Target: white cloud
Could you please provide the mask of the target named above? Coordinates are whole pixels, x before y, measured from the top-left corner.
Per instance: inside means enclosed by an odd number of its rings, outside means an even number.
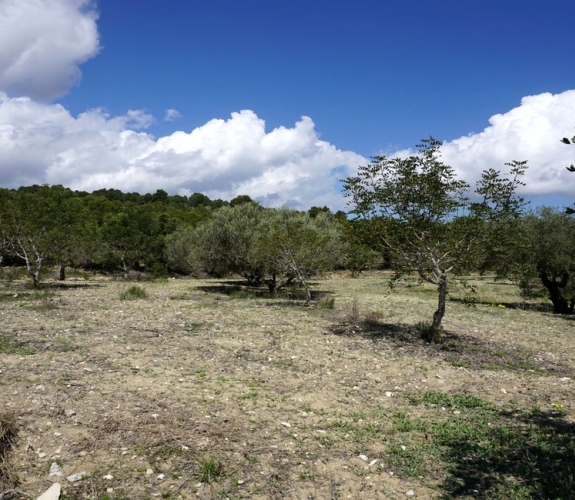
[[[528,160],[529,167],[525,176],[526,186],[520,192],[529,195],[548,195],[552,194],[571,195],[575,192],[575,174],[570,173],[564,168],[575,162],[575,146],[568,146],[559,142],[562,137],[572,138],[575,133],[575,90],[569,90],[559,94],[546,93],[525,97],[521,101],[521,105],[503,114],[499,114],[489,118],[490,125],[483,132],[462,137],[445,143],[442,148],[442,161],[455,167],[459,174],[474,185],[483,170],[491,167],[497,170],[506,170],[504,163],[514,160]]]
[[[92,0],[0,0],[0,90],[12,95],[25,95],[42,100],[49,100],[64,94],[81,79],[81,73],[77,66],[95,56],[99,49],[99,40],[96,22],[98,15],[94,9]]]
[[[312,120],[305,116],[292,127],[279,127],[270,131],[265,131],[265,122],[250,110],[233,113],[228,120],[214,119],[188,133],[181,131],[156,139],[143,130],[153,122],[153,117],[141,111],[130,111],[123,116],[112,117],[101,109],[90,110],[74,118],[62,105],[40,103],[29,98],[12,98],[0,93],[0,186],[14,187],[36,183],[62,184],[77,189],[91,191],[106,186],[128,191],[151,192],[161,188],[173,193],[190,194],[199,190],[214,198],[230,199],[239,194],[247,194],[271,206],[287,205],[304,208],[314,205],[327,205],[337,209],[346,206],[337,181],[354,173],[359,165],[366,164],[368,160],[353,152],[338,150],[334,145],[319,139]],[[574,195],[575,177],[563,167],[575,162],[575,146],[562,145],[558,139],[575,135],[575,90],[555,95],[543,94],[524,98],[519,106],[504,114],[494,116],[484,131],[447,142],[443,147],[443,160],[457,169],[461,176],[473,184],[484,168],[505,169],[504,163],[513,160],[530,160],[524,194],[557,194]]]
[[[104,187],[113,187],[128,191],[153,192],[160,187],[173,193],[189,194],[196,191],[203,192],[213,198],[229,199],[239,194],[247,194],[273,206],[287,204],[304,208],[313,205],[343,206],[344,202],[337,186],[338,180],[353,173],[358,165],[366,163],[366,159],[352,152],[345,152],[319,139],[312,120],[305,116],[291,128],[282,127],[266,132],[264,122],[249,110],[233,113],[229,120],[214,119],[188,133],[180,131],[156,140],[145,132],[133,130],[135,124],[141,128],[153,119],[144,113],[132,111],[125,116],[111,117],[98,108],[73,117],[62,105],[38,103],[28,98],[11,98],[0,94],[0,185],[14,187],[36,183],[63,184],[72,188],[90,191]]]
[[[165,112],[164,121],[172,122],[182,118],[182,116],[178,110],[174,109],[167,109]]]

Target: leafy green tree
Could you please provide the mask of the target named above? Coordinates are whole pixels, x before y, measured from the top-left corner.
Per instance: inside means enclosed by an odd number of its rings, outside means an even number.
[[[234,207],[235,206],[247,203],[257,204],[258,203],[253,200],[252,200],[250,196],[246,195],[241,195],[237,196],[231,200],[230,201],[230,206]]]
[[[223,207],[215,212],[212,220],[198,225],[195,229],[181,228],[168,238],[166,253],[171,268],[198,274],[205,272],[212,275],[220,275],[231,272],[243,276],[252,287],[265,284],[274,295],[283,287],[295,280],[300,282],[309,293],[307,281],[310,277],[341,263],[346,247],[339,224],[335,220],[332,214],[322,213],[313,218],[307,214],[287,209],[265,209],[253,203],[244,203],[239,205]]]
[[[514,280],[520,288],[523,298],[533,297],[544,286],[552,303],[556,314],[570,314],[574,313],[575,295],[575,220],[567,213],[548,207],[541,207],[527,215],[522,221],[520,234],[514,247],[509,247],[514,256],[514,264],[506,275]]]
[[[456,178],[453,168],[440,161],[440,142],[430,137],[418,146],[418,153],[407,158],[389,158],[378,155],[370,165],[360,167],[357,175],[344,179],[344,193],[354,207],[351,213],[368,224],[371,240],[376,238],[379,246],[388,249],[397,276],[415,271],[422,280],[438,286],[438,306],[433,316],[430,339],[434,343],[441,342],[441,327],[446,308],[446,301],[450,276],[459,275],[477,267],[483,256],[493,228],[500,220],[518,221],[523,201],[514,194],[526,167],[524,162],[512,162],[508,178],[502,178],[498,172],[492,169],[484,172],[476,190],[479,201],[471,202],[468,196],[470,186],[464,181]]]
[[[72,244],[78,222],[77,213],[72,205],[73,192],[61,186],[41,186],[36,191],[20,190],[13,195],[9,210],[11,221],[8,225],[11,251],[25,263],[29,275],[35,288],[40,288],[40,274],[42,269],[49,260],[58,260],[66,248]]]
[[[263,221],[263,233],[265,237],[259,240],[260,246],[259,253],[265,261],[265,268],[267,277],[265,281],[269,288],[271,293],[275,293],[284,286],[296,279],[305,289],[308,303],[312,299],[308,284],[309,279],[323,272],[333,269],[345,261],[347,246],[339,224],[335,220],[332,214],[321,210],[313,218],[310,214],[284,208],[268,211],[268,218]]]
[[[105,213],[101,227],[102,241],[113,257],[119,261],[126,278],[131,270],[144,271],[156,273],[164,271],[164,253],[165,237],[176,229],[176,222],[170,217],[151,204],[141,205],[127,204],[123,205],[120,211]]]

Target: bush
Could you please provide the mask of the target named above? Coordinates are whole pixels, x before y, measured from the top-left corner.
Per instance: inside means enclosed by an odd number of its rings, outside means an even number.
[[[120,294],[120,300],[129,300],[142,299],[147,297],[147,292],[141,287],[137,286],[133,286],[124,292]]]

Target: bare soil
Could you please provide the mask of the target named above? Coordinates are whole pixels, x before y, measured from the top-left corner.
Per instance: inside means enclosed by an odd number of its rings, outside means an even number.
[[[459,467],[468,456],[446,463],[445,444],[433,444],[433,435],[414,424],[414,419],[443,419],[449,426],[476,425],[465,416],[475,406],[446,406],[437,395],[477,398],[491,408],[508,411],[510,419],[534,407],[570,430],[574,421],[575,321],[546,311],[545,301],[523,304],[512,284],[494,282],[491,277],[474,278],[480,303],[470,308],[462,299],[466,290],[455,287],[444,322],[444,344],[435,347],[421,339],[419,322],[430,321],[437,302],[434,288],[402,286],[390,293],[387,273],[372,273],[356,278],[342,274],[314,282],[315,300],[310,308],[291,298],[273,299],[242,294],[240,280],[172,280],[136,283],[147,292],[147,298],[120,301],[120,295],[135,284],[103,278],[73,278],[62,284],[51,282],[41,294],[32,292],[25,281],[4,282],[0,288],[0,490],[16,487],[35,498],[57,480],[65,490],[61,498],[119,499],[180,498],[400,499],[412,490],[415,498],[491,496],[498,479],[520,491],[530,479],[510,470],[494,478],[486,468],[481,478],[469,479],[475,471]],[[65,477],[49,476],[50,465],[57,462]],[[85,471],[84,479],[69,483],[67,476]]]

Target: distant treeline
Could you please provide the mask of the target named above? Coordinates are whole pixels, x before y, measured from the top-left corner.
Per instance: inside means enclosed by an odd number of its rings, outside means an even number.
[[[26,265],[35,286],[39,286],[42,271],[48,266],[59,265],[61,279],[65,279],[65,269],[69,267],[99,270],[104,272],[143,273],[147,275],[165,275],[185,267],[167,257],[167,245],[171,235],[193,230],[199,225],[209,226],[215,215],[221,211],[234,213],[238,207],[248,205],[259,212],[271,213],[275,210],[262,207],[247,195],[240,195],[229,201],[213,200],[201,193],[195,193],[190,196],[172,195],[161,189],[152,194],[126,193],[116,189],[100,189],[91,193],[71,190],[60,185],[34,185],[13,189],[0,189],[0,265]],[[289,214],[298,214],[310,221],[323,214],[333,223],[347,220],[344,212],[332,213],[328,207],[312,207],[307,213],[289,209]],[[219,265],[219,273],[231,271]],[[200,267],[193,271],[204,272]]]

